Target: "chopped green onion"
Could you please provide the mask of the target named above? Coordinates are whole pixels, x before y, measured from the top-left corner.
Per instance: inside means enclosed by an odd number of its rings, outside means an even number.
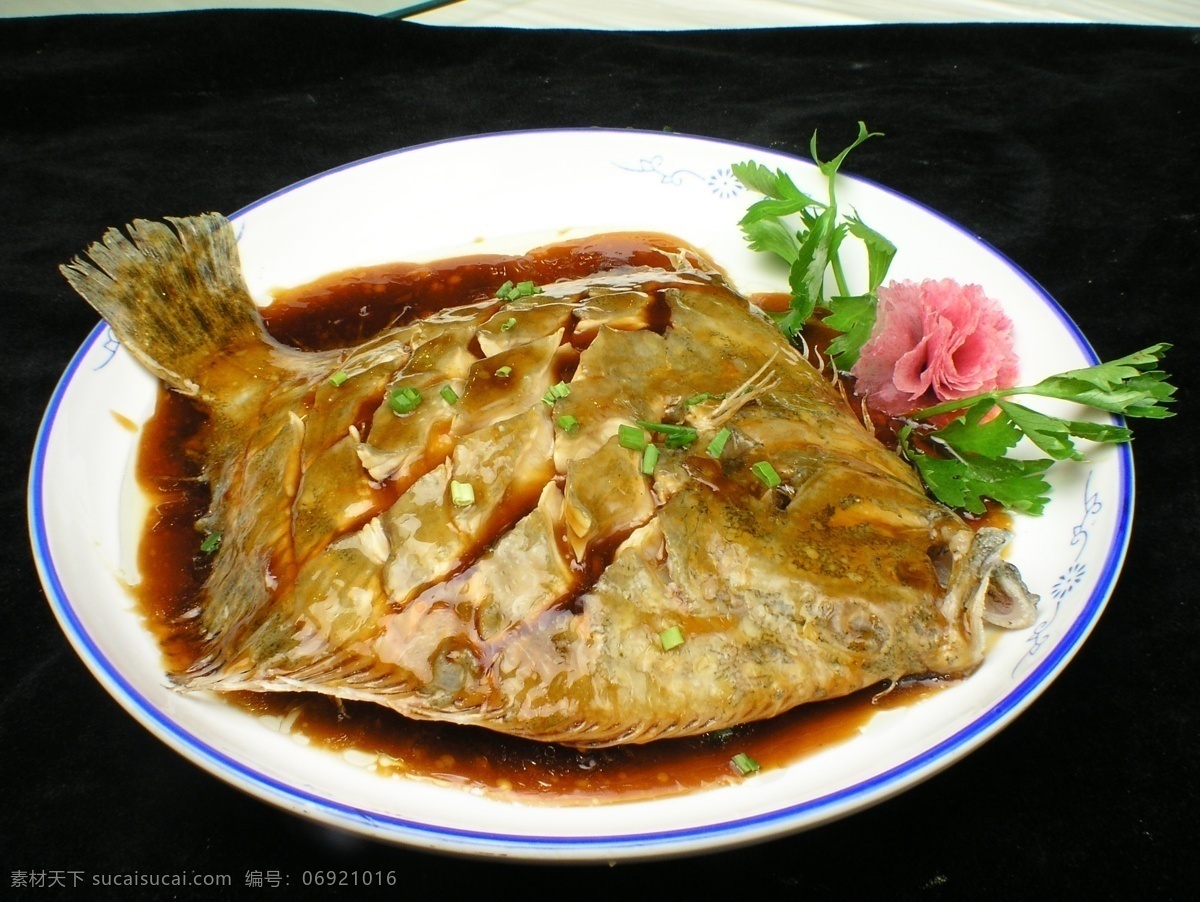
[[[640,451],[644,450],[648,444],[646,435],[643,429],[625,424],[621,424],[618,429],[618,441],[620,446],[629,450]]]
[[[573,434],[574,432],[578,431],[580,424],[576,417],[569,415],[564,415],[557,418],[556,422],[561,429],[569,434]]]
[[[207,534],[200,545],[200,551],[206,554],[210,554],[216,551],[220,545],[222,537],[220,532],[215,531]]]
[[[681,629],[677,625],[662,631],[659,635],[659,638],[664,651],[668,651],[680,645],[684,644],[685,639]]]
[[[475,496],[473,486],[469,483],[452,480],[450,484],[451,499],[455,506],[462,507],[466,507],[472,505],[475,500]]]
[[[715,435],[708,445],[706,450],[708,455],[715,459],[720,458],[727,442],[731,435],[729,428],[724,427]]]
[[[509,317],[501,326],[501,332],[507,332],[511,330],[516,326],[517,322],[516,317]]]
[[[543,397],[544,402],[551,405],[557,400],[569,396],[570,392],[570,386],[566,383],[562,381],[550,387]]]
[[[713,398],[712,394],[708,392],[703,392],[688,399],[684,402],[686,407],[691,407],[709,400]]]
[[[694,427],[672,424],[664,424],[638,420],[637,424],[650,431],[665,435],[664,445],[668,448],[676,449],[685,447],[695,441],[699,435]]]
[[[782,483],[782,479],[771,464],[767,461],[760,461],[752,466],[752,471],[758,478],[765,485],[769,488],[774,488]]]
[[[458,395],[451,386],[447,385],[441,389],[439,393],[448,405],[455,405],[459,399]]]
[[[648,444],[644,447],[641,468],[641,473],[648,476],[653,474],[659,457],[658,447],[653,444]]]
[[[339,370],[330,376],[328,381],[335,387],[340,387],[349,378],[347,373],[343,370]]]
[[[499,378],[506,379],[512,374],[512,367],[507,365],[499,367],[495,372],[494,375]]]
[[[527,297],[542,293],[543,289],[530,280],[523,281],[515,284],[510,280],[504,283],[497,291],[495,297],[507,301],[512,301],[522,297]]]
[[[411,386],[393,390],[389,395],[388,402],[392,410],[397,414],[407,414],[416,409],[422,402],[422,395]]]
[[[760,770],[760,764],[750,756],[744,753],[737,753],[731,760],[731,764],[736,768],[741,775],[747,776]]]
[[[720,747],[725,745],[734,738],[734,730],[731,728],[724,728],[703,734],[702,738],[710,744]]]

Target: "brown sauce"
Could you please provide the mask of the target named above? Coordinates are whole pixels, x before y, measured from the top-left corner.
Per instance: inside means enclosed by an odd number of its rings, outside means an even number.
[[[507,280],[515,283],[528,280],[540,285],[599,272],[624,270],[639,267],[672,267],[667,253],[681,250],[679,242],[666,236],[643,233],[611,233],[592,239],[549,245],[519,257],[483,255],[425,264],[390,264],[347,271],[278,293],[263,315],[269,330],[278,340],[310,351],[354,345],[388,327],[399,326],[451,306],[475,303],[493,297],[497,287]]]
[[[876,686],[846,698],[806,705],[778,717],[696,737],[587,751],[505,736],[479,727],[410,720],[378,705],[296,693],[230,693],[227,699],[250,713],[286,722],[296,737],[346,755],[387,775],[411,776],[475,788],[528,801],[580,803],[626,801],[686,792],[742,779],[730,761],[736,753],[746,753],[765,769],[781,767],[856,735],[877,710],[911,703],[941,684],[916,683],[905,687]],[[649,248],[646,235],[615,235],[583,242],[551,246],[518,258],[480,257],[434,264],[386,266],[337,275],[280,295],[264,316],[276,338],[299,347],[317,349],[354,344],[384,328],[443,308],[450,297],[458,304],[486,300],[505,279],[543,284],[604,269],[669,264],[663,253]],[[208,573],[209,557],[200,550],[195,524],[210,504],[208,486],[198,478],[207,417],[188,399],[161,388],[156,412],[144,427],[136,473],[151,505],[138,554],[142,580],[137,590],[144,618],[159,640],[168,668],[177,672],[196,659],[200,645],[196,601]],[[652,308],[656,323],[670,312]]]

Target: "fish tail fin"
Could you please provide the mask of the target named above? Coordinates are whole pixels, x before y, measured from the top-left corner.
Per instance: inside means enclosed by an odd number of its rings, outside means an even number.
[[[174,388],[192,396],[201,390],[195,379],[217,351],[238,342],[267,340],[261,319],[242,279],[235,235],[228,219],[216,213],[184,218],[166,217],[175,229],[157,221],[135,220],[127,227],[128,237],[114,227],[85,251],[90,261],[79,257],[59,268],[73,288],[106,320],[120,341],[148,368]]]

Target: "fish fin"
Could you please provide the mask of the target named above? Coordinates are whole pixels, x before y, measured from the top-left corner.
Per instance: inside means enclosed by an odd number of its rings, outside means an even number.
[[[216,213],[184,218],[166,217],[175,229],[157,221],[135,220],[127,227],[128,237],[114,227],[85,251],[89,261],[79,257],[59,268],[73,288],[106,320],[120,341],[153,373],[181,392],[194,396],[201,389],[195,380],[218,350],[246,340],[267,340],[261,319],[242,278],[234,231],[228,219]]]

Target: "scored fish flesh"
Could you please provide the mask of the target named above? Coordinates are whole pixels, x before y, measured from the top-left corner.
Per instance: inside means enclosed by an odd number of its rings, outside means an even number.
[[[183,690],[309,691],[379,703],[410,717],[473,724],[532,739],[596,747],[716,730],[910,675],[967,675],[983,661],[985,622],[1016,629],[1033,623],[1036,599],[1000,555],[1008,534],[970,525],[927,497],[911,468],[863,427],[837,389],[696,251],[677,251],[673,269],[640,268],[551,284],[516,300],[479,299],[382,332],[352,348],[309,352],[282,345],[269,335],[242,279],[233,230],[222,216],[210,214],[112,230],[61,271],[137,358],[172,389],[193,396],[209,413],[203,462],[212,504],[196,529],[221,538],[198,604],[204,637],[198,658],[169,676]]]

